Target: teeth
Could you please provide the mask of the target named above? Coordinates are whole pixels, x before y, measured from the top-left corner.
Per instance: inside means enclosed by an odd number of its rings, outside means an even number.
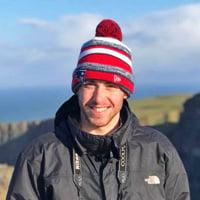
[[[106,110],[108,108],[96,108],[94,109],[98,112],[102,112]]]

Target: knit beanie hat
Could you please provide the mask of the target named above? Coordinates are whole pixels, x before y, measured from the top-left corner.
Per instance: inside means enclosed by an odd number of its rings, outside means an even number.
[[[126,45],[122,43],[122,34],[120,26],[114,21],[109,19],[104,19],[97,25],[96,29],[96,33],[94,38],[83,44],[80,53],[78,60],[77,66],[73,72],[72,87],[72,91],[75,93],[82,83],[88,80],[101,80],[113,83],[117,85],[129,96],[133,93],[134,89],[133,76],[131,55],[131,51]]]

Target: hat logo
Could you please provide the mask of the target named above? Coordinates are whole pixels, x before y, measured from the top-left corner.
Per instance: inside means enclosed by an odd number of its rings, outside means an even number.
[[[76,77],[82,82],[84,82],[85,74],[85,69],[81,69],[76,72]]]
[[[121,82],[121,78],[117,75],[114,75],[114,82]]]

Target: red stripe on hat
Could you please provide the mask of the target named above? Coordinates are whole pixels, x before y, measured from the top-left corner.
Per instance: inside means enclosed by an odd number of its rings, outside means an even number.
[[[89,79],[93,79],[106,81],[116,84],[120,86],[122,86],[126,88],[130,91],[133,92],[134,88],[134,84],[129,80],[119,75],[111,73],[95,71],[91,71],[87,70],[85,76],[85,80]]]
[[[72,84],[71,82],[72,86],[81,81],[79,80],[81,79],[79,79],[74,76],[72,80]]]
[[[88,55],[79,60],[78,64],[82,64],[86,62],[89,63],[96,63],[109,66],[117,67],[121,68],[126,71],[130,73],[132,73],[132,69],[128,64],[123,61],[122,60],[110,55],[104,54],[92,54]]]

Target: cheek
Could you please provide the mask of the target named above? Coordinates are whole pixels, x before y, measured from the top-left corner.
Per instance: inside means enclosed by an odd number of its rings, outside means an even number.
[[[121,109],[123,105],[123,99],[119,100],[116,104],[118,109]]]
[[[80,107],[84,107],[82,106],[86,105],[90,98],[86,93],[82,92],[82,90],[79,90],[77,93],[79,104]]]
[[[113,96],[113,100],[114,100],[116,104],[120,105],[121,104],[122,105],[124,100],[127,99],[127,95],[121,92],[122,93],[118,93]]]

